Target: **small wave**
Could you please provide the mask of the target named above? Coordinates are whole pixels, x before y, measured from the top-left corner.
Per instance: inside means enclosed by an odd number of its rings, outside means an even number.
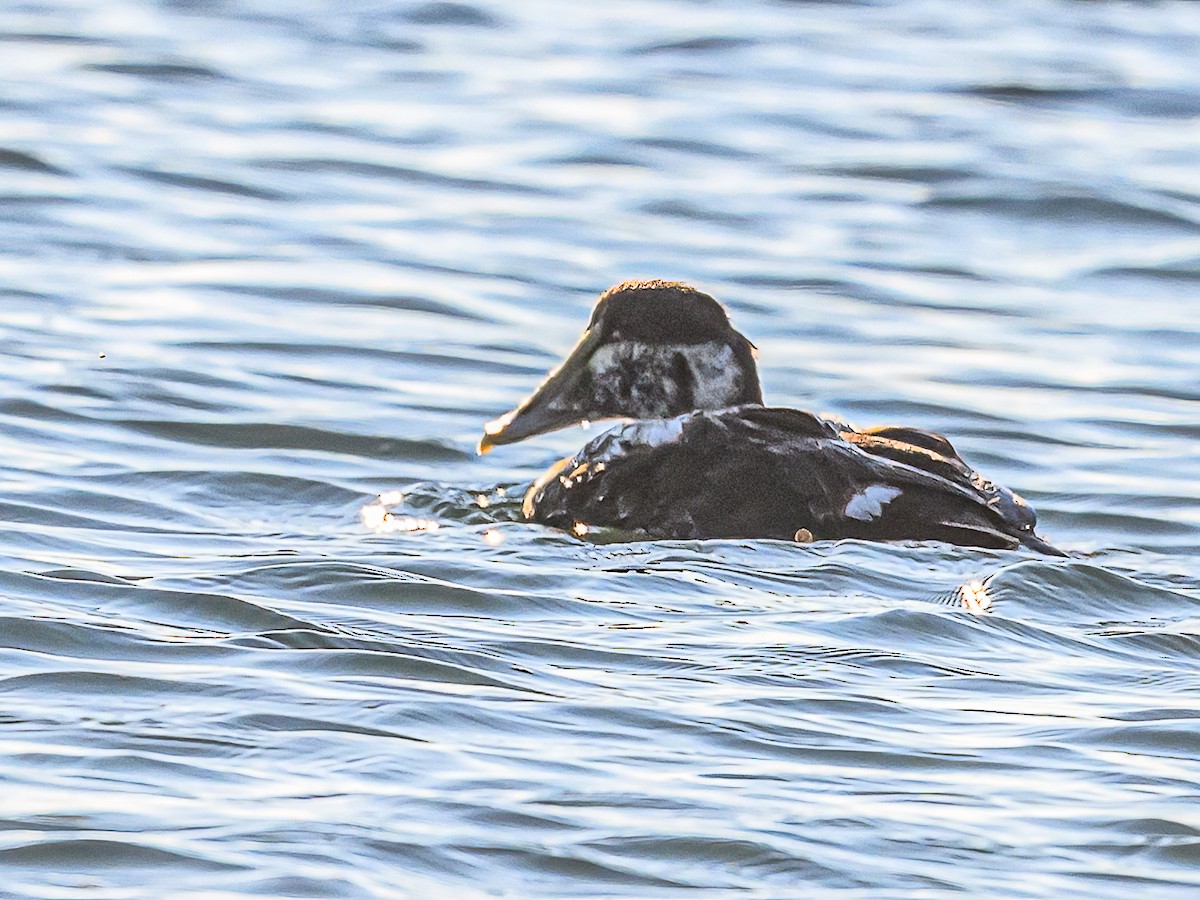
[[[404,18],[409,22],[422,25],[443,25],[490,28],[499,28],[505,23],[502,19],[478,6],[459,2],[430,2],[416,7],[404,13]]]
[[[1012,83],[973,86],[959,93],[1007,104],[1050,107],[1065,107],[1081,105],[1114,109],[1125,115],[1140,118],[1189,119],[1200,117],[1200,102],[1195,95],[1187,91],[1148,87],[1144,88],[1108,86],[1102,87],[1059,87]]]
[[[864,164],[854,165],[844,165],[822,169],[822,173],[837,177],[860,178],[907,182],[924,185],[938,185],[958,181],[967,181],[979,176],[975,170],[949,166],[920,165]]]
[[[33,866],[48,868],[60,875],[76,872],[92,872],[98,868],[109,869],[127,868],[135,870],[152,869],[191,870],[215,873],[242,870],[243,866],[177,850],[161,848],[127,839],[100,839],[45,838],[39,841],[0,849],[0,860],[12,866],[26,867]]]
[[[1032,197],[1014,197],[1007,195],[972,195],[943,193],[923,202],[923,206],[933,209],[946,209],[983,212],[1014,218],[1060,223],[1088,223],[1095,225],[1151,226],[1200,231],[1200,222],[1194,217],[1152,206],[1119,200],[1107,197],[1070,194]]]
[[[281,192],[269,189],[251,186],[236,182],[198,175],[164,171],[153,169],[131,167],[124,170],[130,174],[156,183],[215,193],[268,201],[280,201],[288,198]]]
[[[707,36],[647,45],[628,51],[634,55],[671,54],[703,54],[736,50],[754,46],[755,42],[751,39],[726,36]]]
[[[26,152],[5,148],[0,148],[0,168],[17,169],[25,171],[62,176],[68,175],[67,171],[46,161],[40,157]]]
[[[677,199],[665,199],[640,205],[641,211],[657,216],[709,223],[744,230],[748,228],[759,229],[761,225],[757,218],[703,207],[695,203]]]
[[[1128,576],[1088,563],[1078,562],[1052,563],[1030,560],[1001,570],[988,579],[987,590],[998,602],[1020,604],[1023,614],[1044,622],[1100,623],[1138,620],[1157,615],[1173,617],[1200,611],[1200,601],[1175,591],[1149,585]]]
[[[1105,277],[1118,277],[1143,278],[1188,284],[1200,282],[1200,261],[1150,266],[1119,266],[1099,267],[1093,270],[1094,275]]]
[[[393,180],[415,184],[434,185],[472,191],[491,191],[516,194],[549,195],[556,193],[553,189],[531,184],[482,179],[389,163],[333,158],[272,158],[256,160],[254,164],[257,168],[282,170],[290,172],[342,175]]]
[[[229,293],[268,297],[291,303],[339,306],[359,306],[401,311],[427,313],[474,322],[494,322],[495,318],[461,306],[427,297],[377,295],[346,290],[333,290],[300,286],[242,285],[219,285],[220,289]],[[278,352],[305,352],[311,354],[334,352],[363,353],[362,347],[346,347],[334,348],[329,345],[306,345],[301,347],[291,343],[280,342],[275,344],[239,342],[236,346],[251,349],[273,348]]]
[[[443,462],[467,459],[471,454],[439,440],[426,440],[350,434],[323,428],[262,422],[199,422],[124,420],[122,426],[134,432],[170,441],[232,449],[261,449],[306,450],[384,459],[400,459]]]
[[[169,62],[118,62],[86,64],[82,68],[86,71],[91,71],[131,76],[154,81],[173,83],[182,83],[224,80],[226,76],[220,72],[207,66],[195,63],[167,61]]]

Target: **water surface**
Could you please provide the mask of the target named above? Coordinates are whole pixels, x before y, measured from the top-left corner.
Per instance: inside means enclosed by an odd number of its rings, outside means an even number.
[[[1194,324],[1200,265],[1200,12],[1193,3],[766,2],[462,3],[29,2],[0,10],[0,861],[6,897],[787,896],[1192,896],[1200,885],[1200,429],[1200,338]],[[1028,497],[1069,560],[924,544],[725,542],[594,545],[514,520],[522,485],[586,438],[578,429],[475,456],[481,424],[516,403],[572,344],[599,290],[629,277],[684,278],[719,296],[757,346],[768,400],[833,413],[863,426],[895,421],[945,432],[974,465]]]

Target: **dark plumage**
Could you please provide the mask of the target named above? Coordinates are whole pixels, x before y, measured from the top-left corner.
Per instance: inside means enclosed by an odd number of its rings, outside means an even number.
[[[725,311],[713,298],[686,285],[655,281],[621,284],[602,294],[582,338],[565,362],[518,408],[488,426],[480,450],[586,420],[621,416],[639,420],[603,434],[538,478],[524,500],[526,518],[565,529],[612,528],[643,538],[909,539],[939,540],[957,544],[1006,549],[1022,546],[1044,553],[1061,553],[1035,535],[1036,514],[1021,497],[975,473],[942,435],[907,427],[885,427],[859,433],[800,410],[763,407],[752,345],[730,325]]]
[[[619,284],[604,292],[598,299],[588,326],[588,331],[594,331],[604,340],[629,340],[658,345],[689,345],[725,340],[733,330],[725,310],[713,297],[685,284],[662,281],[642,281]]]

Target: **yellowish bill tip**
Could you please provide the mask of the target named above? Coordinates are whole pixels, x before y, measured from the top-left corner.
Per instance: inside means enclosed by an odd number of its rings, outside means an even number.
[[[514,417],[516,411],[511,411],[484,425],[484,435],[479,442],[477,451],[481,456],[487,453],[497,444],[496,437],[504,431]]]

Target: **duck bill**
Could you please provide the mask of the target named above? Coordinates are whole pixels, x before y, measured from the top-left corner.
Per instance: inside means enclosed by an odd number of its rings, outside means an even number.
[[[478,452],[483,455],[495,446],[517,442],[523,439],[579,423],[587,419],[602,417],[590,411],[591,398],[589,361],[600,344],[599,338],[588,329],[562,364],[550,374],[537,390],[514,409],[485,425],[484,434],[478,445]]]

